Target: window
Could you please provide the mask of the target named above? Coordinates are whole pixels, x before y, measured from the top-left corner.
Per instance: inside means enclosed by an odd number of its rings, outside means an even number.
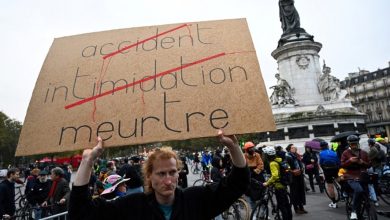
[[[374,81],[372,82],[373,86],[373,89],[376,89],[376,82]]]
[[[367,81],[367,76],[364,76],[364,81]]]

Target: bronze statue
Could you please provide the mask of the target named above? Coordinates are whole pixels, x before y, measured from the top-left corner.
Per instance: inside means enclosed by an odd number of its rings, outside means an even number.
[[[280,21],[282,22],[283,35],[295,32],[306,32],[301,28],[300,27],[300,20],[299,15],[297,11],[294,6],[294,0],[279,0]]]

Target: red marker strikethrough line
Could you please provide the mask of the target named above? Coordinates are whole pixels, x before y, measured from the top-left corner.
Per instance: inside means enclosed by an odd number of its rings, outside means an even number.
[[[97,99],[107,95],[109,95],[117,91],[119,91],[147,81],[151,80],[179,70],[187,68],[194,65],[198,64],[226,55],[225,51],[222,53],[216,54],[193,62],[171,69],[161,72],[153,76],[150,76],[145,78],[123,86],[118,87],[112,90],[107,91],[98,95],[87,98],[71,104],[65,106],[65,109],[69,109]]]
[[[103,59],[107,59],[107,58],[111,57],[131,48],[140,44],[158,37],[166,34],[188,26],[188,24],[184,24],[177,27],[166,31],[158,34],[154,36],[150,37],[138,42],[131,45],[123,48],[117,51],[111,53],[104,56],[103,55]]]

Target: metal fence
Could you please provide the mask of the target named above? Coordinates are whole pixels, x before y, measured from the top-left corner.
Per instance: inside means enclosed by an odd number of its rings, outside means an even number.
[[[49,216],[50,217],[41,218],[41,220],[67,220],[68,218],[68,213],[67,211],[62,213],[61,213]]]

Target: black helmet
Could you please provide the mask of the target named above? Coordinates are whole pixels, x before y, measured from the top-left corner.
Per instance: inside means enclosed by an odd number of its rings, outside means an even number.
[[[347,137],[347,141],[349,144],[354,143],[359,143],[359,137],[355,135],[350,135]]]
[[[369,138],[368,140],[368,144],[371,145],[375,145],[376,142],[374,138]]]
[[[328,149],[328,143],[325,141],[321,141],[320,144],[321,149]]]

